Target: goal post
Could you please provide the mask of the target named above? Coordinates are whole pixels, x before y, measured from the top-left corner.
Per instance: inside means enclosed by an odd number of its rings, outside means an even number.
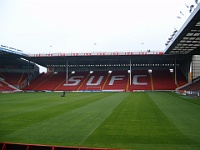
[[[87,86],[86,89],[88,91],[101,91],[102,90],[101,86]]]

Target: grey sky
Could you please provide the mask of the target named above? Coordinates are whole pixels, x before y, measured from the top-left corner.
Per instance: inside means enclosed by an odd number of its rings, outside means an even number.
[[[196,4],[194,0],[86,0],[6,0],[0,0],[0,44],[13,47],[22,50],[26,53],[37,53],[82,52],[92,52],[96,51],[100,52],[115,51],[145,51],[149,49],[153,51],[165,51],[165,43],[173,32],[175,27],[178,30],[188,17],[189,13],[186,5]],[[178,15],[183,19],[177,19]]]

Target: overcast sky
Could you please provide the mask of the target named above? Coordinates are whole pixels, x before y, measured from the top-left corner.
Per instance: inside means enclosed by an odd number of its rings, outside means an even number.
[[[61,52],[65,53],[78,52],[97,52],[146,51],[149,49],[152,51],[164,51],[166,42],[175,29],[173,28],[179,29],[188,17],[189,12],[185,5],[195,4],[195,0],[0,0],[0,44],[16,48],[21,50],[25,53],[54,53]],[[177,18],[178,15],[182,18]]]

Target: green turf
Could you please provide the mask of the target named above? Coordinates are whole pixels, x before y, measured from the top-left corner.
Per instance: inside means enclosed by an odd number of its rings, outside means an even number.
[[[65,97],[60,97],[61,93],[27,93],[5,94],[0,94],[0,142],[9,142],[26,143],[69,146],[101,147],[143,150],[145,149],[152,150],[158,149],[169,150],[173,149],[188,150],[196,150],[200,149],[200,100],[186,97],[170,92],[146,92],[144,93],[67,93]]]

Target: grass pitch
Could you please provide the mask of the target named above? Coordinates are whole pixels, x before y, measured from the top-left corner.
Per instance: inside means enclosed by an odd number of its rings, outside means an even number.
[[[157,149],[169,150],[173,149],[194,150],[200,149],[200,100],[186,97],[170,92],[146,92],[144,93],[67,93],[65,97],[60,97],[61,93],[27,93],[5,94],[0,94],[0,142],[13,142],[18,143],[41,144],[63,146],[99,147],[144,150],[144,149],[153,150]]]

